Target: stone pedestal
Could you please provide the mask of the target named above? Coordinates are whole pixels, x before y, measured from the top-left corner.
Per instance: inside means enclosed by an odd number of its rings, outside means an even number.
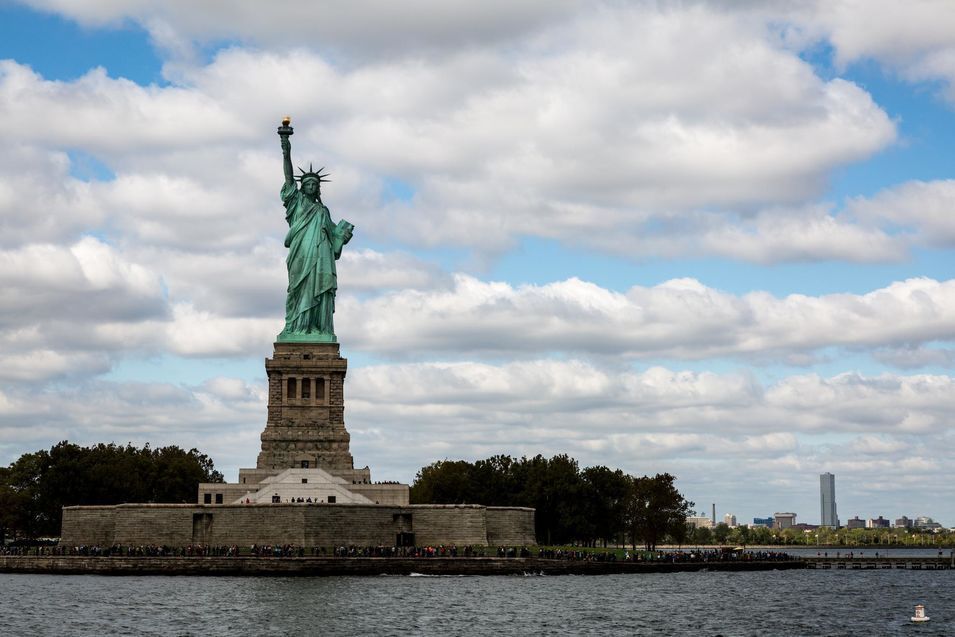
[[[276,474],[289,468],[319,468],[348,481],[367,482],[370,478],[368,468],[354,470],[350,446],[350,437],[345,427],[343,386],[347,368],[347,360],[341,357],[338,343],[285,343],[275,342],[273,357],[265,361],[269,387],[267,424],[261,436],[261,447],[255,472],[247,471],[247,476]]]

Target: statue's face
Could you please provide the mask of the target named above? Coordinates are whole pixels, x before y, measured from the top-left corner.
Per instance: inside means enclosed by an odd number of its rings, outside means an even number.
[[[306,195],[310,197],[316,196],[319,192],[319,182],[314,179],[307,179],[302,184],[302,192]]]

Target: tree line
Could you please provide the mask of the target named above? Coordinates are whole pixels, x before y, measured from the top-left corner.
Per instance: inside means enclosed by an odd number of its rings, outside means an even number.
[[[671,474],[637,477],[601,465],[580,469],[577,461],[566,455],[515,458],[501,454],[479,461],[443,460],[421,468],[411,486],[412,504],[445,504],[466,503],[493,506],[522,506],[536,509],[536,533],[538,541],[547,545],[578,543],[584,545],[638,543],[650,550],[663,541],[684,542],[687,536],[686,518],[692,506],[677,490]],[[60,534],[62,506],[132,503],[195,503],[199,482],[223,482],[211,458],[195,449],[187,451],[175,446],[157,448],[101,444],[85,447],[64,441],[47,450],[24,454],[8,467],[0,467],[0,534],[28,537],[51,537]]]
[[[753,545],[781,545],[835,547],[868,547],[877,548],[881,546],[934,547],[955,545],[955,534],[949,530],[925,530],[900,528],[866,529],[829,528],[823,527],[806,530],[798,528],[774,529],[763,527],[730,527],[724,523],[719,523],[712,528],[693,528],[688,532],[687,543],[700,545],[719,544]]]
[[[687,535],[686,518],[693,504],[685,499],[675,487],[673,476],[667,473],[637,477],[603,466],[588,467],[581,470],[576,460],[566,455],[557,455],[549,459],[542,456],[516,459],[506,455],[498,455],[479,461],[445,460],[430,464],[419,471],[411,487],[411,503],[416,504],[467,503],[494,506],[522,506],[536,508],[536,534],[538,542],[549,545],[576,543],[594,546],[600,543],[641,544],[649,551],[664,541],[682,542]]]
[[[213,460],[196,449],[186,451],[174,445],[153,449],[148,444],[141,448],[131,445],[101,444],[85,447],[64,441],[47,450],[24,454],[8,467],[0,467],[0,532],[25,537],[58,536],[61,530],[61,507],[75,505],[106,505],[137,502],[176,503],[196,502],[198,482],[222,482],[222,474],[215,470]]]

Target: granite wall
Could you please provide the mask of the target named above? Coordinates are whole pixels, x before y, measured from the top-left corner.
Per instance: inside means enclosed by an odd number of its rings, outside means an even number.
[[[109,506],[64,507],[61,546],[100,545],[158,545],[185,546],[191,544],[248,546],[255,544],[313,546],[317,547],[395,545],[398,532],[414,532],[416,545],[534,545],[534,509],[489,507],[474,505],[422,505],[400,506],[376,505],[284,504],[214,505],[128,504]]]
[[[488,544],[494,546],[501,545],[510,546],[535,545],[535,521],[534,516],[535,510],[531,508],[505,507],[486,507],[486,517]]]

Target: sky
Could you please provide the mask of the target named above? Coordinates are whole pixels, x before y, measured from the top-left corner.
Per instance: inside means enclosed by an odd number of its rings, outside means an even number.
[[[955,526],[955,159],[955,5],[946,0],[690,1],[441,0],[315,2],[88,0],[0,0],[0,465],[63,440],[199,447],[234,482],[239,467],[254,466],[266,413],[265,359],[283,325],[286,280],[281,152],[275,128],[291,115],[293,163],[326,167],[333,180],[322,191],[332,215],[357,227],[339,262],[336,332],[348,366],[345,418],[356,466],[371,466],[373,479],[411,482],[420,467],[443,460],[567,453],[585,466],[605,465],[637,475],[669,472],[699,511],[735,514],[742,521],[791,510],[800,522],[819,523],[819,473],[834,473],[839,518],[926,515]]]

